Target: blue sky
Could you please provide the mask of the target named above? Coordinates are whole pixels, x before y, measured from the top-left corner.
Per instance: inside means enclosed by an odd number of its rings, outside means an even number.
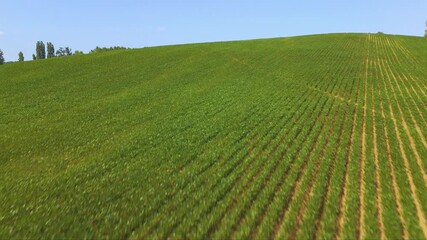
[[[117,45],[138,48],[150,46],[202,42],[279,37],[321,33],[344,32],[376,32],[381,31],[386,33],[422,36],[427,18],[427,0],[356,0],[352,1],[338,0],[274,0],[115,0],[76,0],[72,1],[58,0],[0,0],[0,48],[5,54],[6,61],[17,61],[19,51],[23,51],[27,61],[35,51],[35,43],[39,40],[52,42],[56,48],[68,46],[75,50],[87,52],[97,46],[113,46]]]

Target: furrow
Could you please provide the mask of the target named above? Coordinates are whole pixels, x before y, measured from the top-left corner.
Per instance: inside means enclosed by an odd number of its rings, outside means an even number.
[[[232,239],[236,239],[237,229],[246,222],[247,218],[247,211],[252,207],[249,205],[255,202],[258,202],[258,198],[261,194],[261,190],[265,190],[267,185],[272,179],[273,174],[280,170],[278,167],[280,163],[283,163],[283,158],[281,157],[275,161],[275,164],[267,176],[261,181],[264,184],[260,185],[264,188],[259,188],[257,192],[251,196],[254,198],[247,202],[247,205],[243,207],[241,212],[239,213],[239,217],[238,221],[233,224],[231,232],[229,238]],[[290,127],[285,135],[280,139],[279,144],[275,146],[269,154],[266,160],[273,158],[273,153],[275,153],[279,146],[283,147],[285,137],[287,137],[291,129]],[[289,147],[291,147],[294,142],[298,138],[302,131],[300,128],[293,137],[290,137],[291,141],[286,145],[285,152],[281,153],[283,157]],[[314,107],[313,111],[315,110],[320,102],[320,97]],[[302,115],[298,119],[295,123],[301,120]],[[311,130],[314,125],[315,120],[310,128]],[[288,166],[294,162],[292,162],[286,165]]]
[[[275,237],[282,238],[280,236],[281,226],[285,220],[285,216],[289,208],[289,204],[292,202],[293,204],[293,199],[295,195],[295,192],[300,184],[302,177],[306,173],[305,169],[310,161],[312,155],[317,144],[317,140],[321,135],[325,126],[332,108],[335,104],[336,98],[332,98],[332,102],[329,109],[327,114],[325,116],[319,131],[315,137],[313,142],[310,147],[304,161],[303,162],[299,169],[295,180],[293,183],[288,195],[287,200],[282,208],[282,210],[279,215],[277,219],[272,232],[271,233],[270,238],[277,238]],[[338,110],[334,113],[334,120]],[[316,168],[316,163],[312,163],[315,164],[315,169],[318,169],[318,165]],[[334,86],[336,84],[336,80],[335,82]],[[330,94],[332,91],[330,89]],[[332,88],[333,89],[336,87]]]
[[[295,191],[297,187],[304,172],[304,170],[310,158],[310,156],[313,152],[313,150],[316,144],[316,140],[318,139],[322,132],[327,120],[327,116],[330,112],[332,108],[333,105],[331,104],[326,115],[325,115],[321,125],[320,129],[315,137],[309,149],[308,155],[306,156],[304,161],[300,167],[296,178],[292,186],[288,195],[288,199],[285,203],[279,216],[278,219],[277,219],[270,237],[270,239],[276,236],[279,231],[283,221],[286,213],[288,209],[289,204],[292,200]]]
[[[356,237],[359,239],[365,239],[365,181],[365,173],[366,151],[366,121],[367,103],[366,105],[367,99],[368,72],[369,60],[369,44],[368,46],[368,54],[365,61],[365,74],[364,78],[363,99],[362,126],[361,133],[362,137],[361,138],[361,150],[360,148],[361,153],[359,161],[360,161],[359,180],[359,206],[358,211],[359,209],[358,227],[356,230]]]
[[[398,214],[400,222],[402,229],[401,237],[404,239],[409,239],[409,234],[407,228],[406,221],[404,217],[404,212],[402,204],[402,199],[400,191],[398,186],[394,163],[393,164],[392,152],[386,122],[386,118],[382,99],[381,97],[377,99],[379,99],[380,105],[380,109],[382,120],[382,127],[384,132],[384,136],[387,156],[388,164],[390,171],[391,180],[394,198],[395,200],[395,204]],[[381,61],[378,57],[375,65],[380,75],[379,78],[383,83],[385,77],[382,71],[380,61]],[[378,88],[378,95],[382,96],[381,88]],[[379,46],[378,41],[376,44],[376,48],[380,47]]]
[[[424,237],[427,238],[427,223],[424,215],[424,211],[422,209],[420,201],[417,195],[417,189],[416,189],[414,181],[410,168],[409,160],[403,147],[403,143],[397,126],[397,121],[394,115],[392,107],[390,103],[388,105],[391,116],[391,118],[394,124],[394,129],[398,141],[398,145],[403,159],[404,159],[405,171],[408,177],[409,181],[409,185],[414,203],[416,207],[418,220],[424,234]]]
[[[384,210],[383,209],[382,196],[383,192],[381,186],[381,180],[379,172],[379,159],[378,155],[377,136],[377,132],[375,124],[376,119],[375,118],[375,111],[374,104],[372,104],[371,111],[373,124],[372,125],[373,148],[374,161],[375,179],[376,200],[377,216],[378,221],[379,237],[381,240],[385,240],[386,238],[385,233],[385,229],[383,215]],[[374,92],[374,87],[371,88],[371,93],[372,103],[375,103]]]
[[[325,231],[325,225],[328,224],[325,220],[325,215],[328,209],[326,205],[329,197],[332,193],[331,185],[333,170],[335,166],[338,157],[339,158],[338,154],[342,140],[345,125],[347,121],[351,100],[346,101],[346,106],[344,114],[344,119],[340,127],[338,140],[335,146],[333,155],[334,159],[334,166],[330,165],[330,169],[328,170],[326,190],[325,191],[325,195],[322,199],[319,210],[317,212],[315,223],[315,229],[313,238],[316,239],[323,238],[319,237],[322,231]],[[351,120],[349,128],[350,128],[349,140],[349,144],[345,146],[350,150],[352,140],[355,122],[355,116],[356,111],[354,110],[352,113]],[[346,154],[344,163],[343,164],[343,171],[342,175],[345,179],[348,169],[349,150]],[[351,99],[355,85],[355,81],[352,81],[351,87],[348,93],[344,95],[344,99],[345,98]],[[337,192],[338,196],[338,206],[340,206],[343,197],[342,186],[340,192]],[[339,222],[339,218],[337,214],[334,221],[337,223]],[[335,224],[334,232],[336,232],[338,228],[338,224]],[[357,93],[360,81],[357,81],[357,87],[356,91]],[[328,213],[332,215],[332,208]],[[339,207],[337,208],[338,212],[340,212]],[[356,103],[357,101],[357,94],[356,96]],[[343,183],[346,180],[342,180]],[[333,232],[330,233],[333,234]]]
[[[327,134],[326,139],[322,147],[320,155],[318,156],[315,164],[315,168],[313,173],[311,173],[311,179],[309,183],[308,187],[305,191],[305,194],[301,203],[296,219],[295,224],[292,231],[289,234],[289,239],[295,239],[296,237],[297,232],[299,229],[303,220],[305,210],[310,197],[311,197],[313,188],[315,183],[316,177],[320,169],[321,165],[321,161],[325,155],[326,150],[331,138],[332,130],[334,129],[334,125],[337,119],[338,114],[342,104],[338,104],[337,110],[335,111],[332,122],[328,130]]]
[[[295,238],[317,238],[317,233],[319,230],[321,221],[326,201],[330,194],[332,177],[334,173],[336,166],[337,155],[347,117],[348,108],[350,103],[348,100],[343,114],[340,112],[339,116],[343,116],[340,118],[341,124],[332,124],[331,129],[336,130],[335,125],[339,125],[339,129],[333,132],[338,132],[338,136],[334,136],[335,139],[333,151],[325,158],[326,149],[331,149],[327,147],[331,141],[331,131],[325,143],[325,147],[322,151],[320,158],[323,162],[329,159],[328,167],[323,166],[320,173],[319,181],[315,181],[317,174],[313,175],[312,180],[314,184],[310,186],[310,190],[305,190],[307,195],[311,197],[305,201],[303,199],[303,204],[306,203],[305,207],[301,208],[300,215],[295,219],[301,219],[301,222],[297,221],[293,232],[291,232],[290,239]],[[310,210],[317,208],[313,217],[311,212],[306,212],[305,210]],[[320,198],[320,204],[316,202],[316,195],[322,196]],[[349,81],[345,81],[346,83],[343,89],[347,89]],[[324,173],[326,176],[326,183],[323,183],[323,179],[325,178]],[[351,83],[351,89],[349,94],[351,95],[353,87]],[[304,235],[299,237],[298,232]],[[343,99],[347,93],[345,91]],[[322,169],[327,169],[326,173]],[[314,228],[309,228],[314,224]],[[310,199],[313,198],[310,205]],[[337,122],[334,118],[334,123]],[[298,226],[304,227],[303,229]],[[320,185],[317,187],[314,185]],[[316,207],[320,205],[320,208]],[[301,230],[305,230],[302,233]]]
[[[200,168],[200,170],[195,173],[193,178],[187,178],[180,190],[176,191],[173,193],[165,197],[163,200],[159,201],[158,206],[152,210],[158,212],[169,205],[167,204],[170,198],[175,198],[178,193],[180,195],[184,193],[183,189],[187,188],[188,185],[192,183],[190,191],[191,193],[192,189],[197,189],[197,187],[202,185],[206,182],[198,178],[204,175],[210,169],[214,168],[216,164],[219,164],[224,161],[226,162],[234,156],[240,151],[244,151],[244,145],[240,145],[240,147],[237,147],[227,158],[225,155],[221,155],[219,158],[214,161],[211,161],[206,165]],[[150,228],[152,230],[147,230],[145,235],[147,235],[156,229],[159,225],[159,221],[154,221],[154,227]],[[236,146],[240,140],[244,138],[248,135],[248,131],[236,139],[233,145]],[[264,119],[261,118],[256,122],[254,127],[259,126],[263,123]],[[131,231],[132,232],[139,228],[139,227],[145,225],[141,223],[138,227]],[[152,216],[156,216],[155,214],[149,213],[146,217]],[[260,137],[254,144],[256,146],[261,139]],[[198,184],[194,184],[195,180],[199,180]],[[267,113],[268,112],[267,108],[262,110]],[[147,221],[147,218],[142,218]],[[172,202],[168,204],[172,204]],[[267,115],[264,116],[267,117]]]
[[[249,177],[248,178],[247,173],[240,173],[236,179],[235,178],[234,183],[230,184],[227,188],[221,190],[222,194],[221,194],[216,198],[212,201],[212,205],[210,205],[207,209],[203,210],[203,213],[200,213],[199,217],[194,223],[194,227],[198,225],[201,220],[202,217],[207,215],[211,215],[210,212],[211,211],[215,209],[215,205],[218,204],[226,199],[230,196],[233,196],[230,191],[230,190],[234,189],[233,185],[234,186],[244,179],[242,178],[248,179],[249,182],[245,185],[249,186],[250,181],[254,179],[253,175],[249,175]],[[255,157],[251,156],[251,162],[254,163],[254,161],[258,159],[262,152],[265,151],[266,147],[268,146],[268,142],[264,144],[260,151],[257,152]],[[251,163],[247,164],[243,171],[246,172],[250,170],[254,173],[252,174],[257,174],[257,172],[258,168],[252,164]],[[220,185],[216,184],[211,190],[206,193],[208,193],[220,186]],[[263,163],[262,161],[258,161],[258,163]],[[211,224],[210,227],[211,227],[215,226]],[[220,181],[223,178],[219,178]],[[214,190],[216,191],[214,192],[218,191],[220,190]],[[300,106],[302,106],[301,103]],[[304,102],[303,100],[302,103]],[[286,122],[288,121],[283,121]]]
[[[207,195],[209,192],[209,190],[213,190],[220,184],[222,179],[227,178],[248,156],[249,151],[240,158],[229,168],[223,173],[224,175],[215,182],[211,188],[205,185],[206,193]],[[224,162],[228,162],[232,159],[238,154],[237,151],[244,151],[243,144],[241,148],[235,150]],[[160,226],[161,217],[155,223],[154,227],[150,228],[152,230],[147,230],[145,238],[158,227]],[[273,131],[273,127],[270,127],[264,135],[260,138],[254,142],[254,146],[257,146],[260,141],[264,138],[272,131]],[[193,185],[193,189],[188,190],[190,191],[185,191],[186,193],[191,192],[205,184],[206,183],[203,181]],[[208,165],[208,168],[204,168],[201,172],[197,173],[196,177],[198,176],[207,175],[206,171],[214,166],[212,165]],[[252,158],[252,160],[245,165],[247,166],[244,171],[247,171],[253,163],[256,158]],[[178,204],[183,204],[187,201],[184,195],[180,198],[181,203],[175,203]],[[265,148],[266,144],[262,149],[256,153],[258,157]],[[244,173],[239,176],[246,176],[246,174]],[[166,212],[171,212],[173,209],[170,209]],[[236,183],[242,179],[240,177]],[[263,121],[259,121],[260,125]],[[170,207],[174,208],[174,204]],[[170,232],[166,231],[167,235]],[[284,120],[283,123],[287,123]]]
[[[403,142],[401,138],[400,132],[398,128],[397,119],[395,116],[390,100],[388,103],[388,107],[391,119],[393,123],[394,129],[398,143],[398,147],[400,151],[403,161],[405,169],[405,172],[408,178],[410,191],[412,199],[415,205],[417,217],[419,221],[420,226],[425,238],[427,238],[427,223],[421,205],[419,198],[418,198],[416,186],[414,182],[413,175],[410,166],[406,151],[405,151]],[[384,60],[380,60],[380,71],[383,67],[385,72],[388,76],[387,70],[384,66],[383,61]],[[387,99],[391,99],[388,92],[387,87],[385,92]],[[383,78],[384,87],[387,85]]]
[[[254,181],[258,182],[259,174],[263,172],[263,168],[259,169],[259,167],[256,172],[256,176],[251,177],[250,179],[231,201],[228,205],[218,221],[216,225],[212,225],[208,232],[207,238],[212,238],[212,234],[214,233],[213,229],[221,229],[220,225],[224,217],[232,212],[241,199],[246,199],[242,202],[246,202],[246,206],[242,208],[237,216],[239,216],[239,220],[232,225],[231,230],[235,231],[237,227],[245,218],[247,209],[250,207],[249,204],[256,202],[256,198],[265,185],[270,181],[272,176],[281,162],[280,159],[276,159],[271,166],[264,177],[261,184],[256,189],[249,200],[247,197],[243,198],[247,193],[249,189],[254,186]],[[273,153],[284,143],[285,139],[293,128],[288,128],[269,152],[267,157],[265,159],[261,158],[261,153],[256,158],[255,156],[255,160],[265,163],[271,159]],[[292,122],[288,121],[291,126],[300,120],[305,113],[309,105],[307,104],[300,115],[295,119]],[[288,144],[288,146],[292,145],[293,141],[298,137],[301,131],[297,131],[295,135],[288,139],[292,140]],[[272,138],[275,139],[279,137],[277,135]],[[284,129],[284,127],[281,128]]]
[[[405,96],[401,88],[401,85],[402,84],[406,91],[407,95],[412,101],[413,102],[416,109],[420,114],[423,120],[424,126],[427,127],[425,123],[426,122],[417,105],[412,95],[409,91],[405,83],[401,77],[398,76],[401,74],[397,73],[395,74],[388,61],[386,61],[387,68],[394,81],[401,96]],[[421,139],[420,139],[426,149],[427,149],[427,141],[426,141],[424,136],[421,131],[421,129],[416,121],[412,112],[411,108],[404,108],[408,111],[412,121],[418,134]],[[415,142],[412,138],[412,137],[408,135],[410,141],[411,145],[413,148],[415,152],[417,158],[419,158],[419,154],[416,151],[415,146]],[[402,114],[402,110],[398,102],[398,108],[402,118],[403,118],[404,114]],[[409,135],[409,131],[406,122],[405,121],[404,126],[407,133]],[[395,99],[397,99],[396,94],[394,87],[392,89]],[[408,105],[406,98],[403,98],[403,104]],[[389,42],[389,48],[393,50],[394,54],[394,50],[390,43]],[[401,71],[404,72],[403,68]],[[396,74],[398,75],[396,78]],[[401,83],[400,85],[399,82]]]
[[[417,111],[417,115],[419,116],[421,120],[423,125],[423,129],[427,129],[427,121],[425,117],[426,115],[427,117],[427,106],[425,106],[421,100],[421,98],[417,92],[415,90],[413,85],[411,84],[407,85],[409,80],[408,80],[407,76],[403,73],[399,74],[401,76],[399,78],[404,86],[406,93],[411,96],[410,98],[413,104],[413,105],[410,106],[414,106]],[[424,110],[420,109],[419,105],[424,106]],[[424,144],[427,149],[427,145],[423,142],[423,146]],[[416,95],[412,96],[411,92]],[[422,130],[421,129],[417,130],[417,132]],[[419,133],[420,135],[424,135],[420,132]],[[423,141],[426,141],[424,136]],[[419,101],[417,103],[416,99],[417,100]]]
[[[337,158],[338,149],[340,145],[342,137],[348,110],[349,106],[348,107],[349,103],[347,105],[344,112],[344,118],[342,122],[340,127],[337,141],[335,143],[334,154],[333,152],[334,159],[332,159],[330,165],[329,163],[328,171],[327,180],[326,178],[327,183],[325,188],[324,195],[321,200],[320,207],[316,214],[315,227],[314,225],[315,230],[314,235],[314,239],[318,239],[318,233],[320,229],[320,225],[321,221],[324,211],[326,202],[329,195],[331,191],[331,183],[333,170],[335,167],[336,158]]]
[[[386,64],[382,61],[381,63],[383,66],[385,70],[386,75],[391,87],[391,91],[393,94],[399,114],[400,114],[400,121],[402,125],[409,140],[410,145],[415,156],[416,161],[424,180],[424,185],[427,186],[427,175],[425,171],[425,167],[422,161],[414,140],[411,134],[406,121],[403,116],[404,116],[399,102],[397,98],[396,93],[394,89],[393,84],[391,81],[391,78],[394,78],[395,81],[397,81],[391,71],[391,69],[387,68]],[[403,145],[403,142],[400,143]]]
[[[401,222],[402,228],[402,238],[405,239],[409,239],[409,234],[407,230],[406,223],[404,216],[402,204],[402,199],[397,182],[396,176],[395,169],[393,162],[391,151],[386,124],[384,120],[383,123],[383,127],[386,146],[388,163],[390,170],[391,177],[392,179],[393,193],[395,197],[395,202],[397,210],[399,214],[400,224]],[[380,109],[383,120],[386,119],[382,100],[380,100]]]
[[[266,212],[268,211],[275,197],[277,192],[282,188],[284,183],[285,183],[290,171],[299,155],[302,148],[298,148],[296,152],[292,155],[290,163],[286,167],[279,180],[275,186],[273,191],[270,195],[267,202],[263,208],[260,215],[255,223],[255,227],[253,227],[249,235],[251,239],[255,239],[259,228],[265,217]],[[321,111],[319,111],[316,117],[299,145],[302,146],[308,140],[311,133],[314,128],[315,124],[321,115]],[[285,151],[281,153],[279,160],[283,161],[288,149],[292,146],[288,145],[288,148],[285,148]],[[324,104],[318,109],[323,109],[327,101],[324,101]],[[320,100],[322,98],[319,98],[319,102]]]
[[[341,239],[341,233],[343,228],[344,222],[345,210],[349,181],[349,177],[348,173],[349,169],[349,165],[351,161],[351,154],[353,150],[354,132],[356,131],[357,109],[358,108],[354,108],[352,115],[353,117],[348,146],[345,161],[345,168],[340,192],[339,209],[337,216],[336,227],[336,232],[334,236],[335,239]],[[357,86],[356,93],[360,92],[359,91],[361,81],[358,81]],[[356,94],[355,101],[356,103],[358,100],[358,94]]]

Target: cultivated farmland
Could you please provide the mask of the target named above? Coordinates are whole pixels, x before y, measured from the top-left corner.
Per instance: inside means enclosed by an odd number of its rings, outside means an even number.
[[[394,36],[379,34],[328,34],[287,38],[174,46],[116,51],[31,62],[7,64],[0,67],[0,238],[39,238],[222,239],[387,239],[427,239],[427,39],[418,37]]]

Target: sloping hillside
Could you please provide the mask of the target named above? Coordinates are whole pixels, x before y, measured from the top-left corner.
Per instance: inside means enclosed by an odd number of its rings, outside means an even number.
[[[426,38],[368,34],[331,34],[287,38],[160,47],[120,51],[9,64],[0,67],[0,238],[82,238],[183,239],[276,238],[321,239],[388,238],[420,239],[427,238],[427,43]]]

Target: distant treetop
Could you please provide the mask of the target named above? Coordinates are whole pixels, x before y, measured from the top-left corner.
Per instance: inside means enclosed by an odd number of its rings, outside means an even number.
[[[119,50],[130,49],[125,47],[120,46],[108,47],[110,48],[104,47],[99,47],[97,46],[96,48],[90,51],[90,53],[94,53],[105,52],[115,50]]]
[[[64,47],[60,47],[56,52],[56,56],[60,57],[65,56],[69,56],[73,55],[72,50],[72,49],[68,47],[62,48]]]
[[[44,43],[42,42],[44,41],[38,41],[36,44],[36,59],[45,59],[46,57],[46,48]]]
[[[0,65],[4,64],[5,60],[3,54],[3,52],[0,48]]]
[[[20,62],[24,61],[24,56],[21,50],[18,54],[18,61]]]

